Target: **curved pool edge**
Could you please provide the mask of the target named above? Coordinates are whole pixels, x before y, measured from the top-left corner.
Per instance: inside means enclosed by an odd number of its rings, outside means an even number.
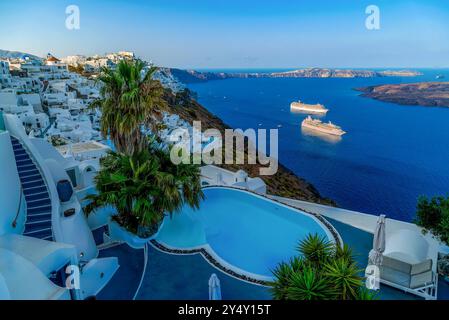
[[[270,202],[275,203],[281,206],[289,209],[297,213],[309,215],[316,222],[324,229],[330,240],[334,242],[338,246],[343,247],[343,241],[340,235],[333,225],[328,221],[321,215],[317,213],[313,212],[284,203],[276,199],[271,198],[267,195],[258,193],[253,191],[237,187],[227,186],[205,186],[201,189],[225,189],[238,191],[252,195],[263,199]]]
[[[204,259],[210,264],[217,269],[230,276],[242,281],[257,285],[269,287],[269,284],[274,278],[248,272],[227,262],[218,255],[208,244],[192,248],[186,248],[180,249],[171,247],[154,239],[149,242],[155,249],[168,254],[183,255],[201,254]]]
[[[150,244],[156,249],[169,254],[180,255],[184,255],[201,254],[206,261],[214,267],[230,276],[249,283],[264,286],[269,286],[269,283],[275,278],[267,276],[251,273],[233,265],[220,257],[212,248],[208,243],[197,246],[185,248],[179,248],[170,246],[156,238],[151,240]],[[306,215],[313,219],[323,229],[330,240],[338,246],[343,246],[343,242],[341,237],[338,232],[331,223],[326,220],[322,215],[292,206],[271,198],[266,195],[261,194],[248,190],[235,187],[225,186],[206,186],[201,189],[227,189],[246,193],[264,200],[289,209],[295,213]]]

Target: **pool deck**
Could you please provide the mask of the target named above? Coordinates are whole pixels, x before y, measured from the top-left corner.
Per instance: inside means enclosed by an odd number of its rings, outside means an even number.
[[[101,257],[116,256],[119,260],[120,268],[105,288],[97,296],[98,300],[153,300],[208,300],[208,282],[211,275],[216,273],[221,283],[223,300],[267,300],[271,299],[269,288],[241,281],[217,269],[205,260],[201,254],[181,255],[175,255],[162,252],[148,244],[148,263],[144,271],[144,250],[135,250],[124,243],[99,252]],[[139,289],[141,279],[143,280]]]
[[[101,292],[97,295],[97,299],[102,300],[132,300],[137,292],[144,268],[144,251],[134,249],[125,244],[121,244],[107,249],[100,250],[99,257],[117,257],[119,261],[119,268],[113,277]]]
[[[270,195],[268,197],[293,207],[310,212],[316,213],[328,218],[344,223],[353,227],[367,232],[373,234],[377,224],[378,216],[373,215],[349,210],[340,208],[327,206],[299,200],[279,197]],[[415,224],[403,221],[387,218],[385,224],[387,233],[391,233],[399,230],[406,229],[415,232],[421,233],[421,229]],[[430,243],[434,244],[436,250],[443,252],[449,253],[449,247],[439,244],[429,233],[423,236]]]
[[[119,259],[120,268],[106,287],[100,293],[96,298],[109,300],[120,299],[157,300],[208,300],[208,281],[212,273],[216,273],[221,282],[223,300],[265,300],[272,299],[269,288],[239,280],[223,272],[212,265],[200,254],[180,255],[162,252],[150,244],[148,246],[148,263],[144,269],[144,250],[136,250],[129,247],[125,244],[122,244],[100,251],[100,257],[115,256]],[[287,204],[309,211],[321,214],[333,225],[340,235],[344,243],[353,248],[356,259],[361,269],[366,267],[368,254],[372,247],[373,232],[378,217],[296,200],[274,197],[278,201],[289,200]],[[384,300],[420,300],[421,298],[387,286],[382,285],[377,298]],[[449,285],[440,278],[438,285],[438,300],[449,300]],[[387,225],[394,228],[402,228],[406,226],[416,229],[416,226],[409,223],[388,219]]]
[[[143,267],[144,261],[144,251],[132,249],[124,243],[101,251],[100,256],[118,256],[120,267],[116,274],[110,282],[96,298],[100,300],[132,300],[134,296],[138,300],[208,300],[208,281],[212,273],[216,273],[221,283],[223,300],[267,300],[271,299],[269,288],[253,284],[239,280],[224,273],[213,266],[199,254],[185,255],[177,255],[164,253],[149,245],[148,250],[148,263],[145,271]],[[360,267],[366,265],[366,256],[371,247],[372,235],[364,231],[355,229],[343,223],[329,219],[342,236],[345,242],[353,248]],[[382,285],[378,298],[384,300],[419,300],[419,297]],[[440,279],[438,300],[449,300],[449,285]],[[138,291],[139,284],[144,272],[142,284]]]
[[[149,245],[149,256],[148,265],[142,285],[136,299],[141,300],[172,300],[176,299],[187,300],[208,300],[208,292],[209,288],[208,283],[210,277],[213,273],[217,274],[221,284],[222,292],[222,298],[225,300],[236,300],[240,299],[257,300],[267,300],[271,298],[268,288],[244,282],[228,275],[217,269],[207,262],[201,254],[183,255],[176,255],[164,253]]]
[[[342,238],[343,242],[349,245],[354,251],[358,263],[361,268],[365,268],[367,264],[367,259],[369,252],[372,248],[373,239],[373,235],[377,222],[378,217],[373,215],[332,207],[296,200],[274,196],[269,197],[294,207],[323,215],[337,230]],[[385,285],[381,285],[379,298],[389,300],[401,300],[405,299],[414,300],[421,298],[390,287]],[[391,219],[387,219],[386,225],[387,231],[391,231],[402,229],[419,230],[415,224]],[[439,276],[438,287],[438,300],[449,300],[449,285]],[[444,252],[448,252],[447,246],[438,246],[437,250]],[[425,238],[429,239],[431,237],[428,233]],[[432,239],[431,241],[436,242]]]

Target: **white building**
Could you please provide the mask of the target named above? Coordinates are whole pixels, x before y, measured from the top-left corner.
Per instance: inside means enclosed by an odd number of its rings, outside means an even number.
[[[43,112],[42,105],[41,97],[39,94],[35,93],[28,93],[26,94],[21,94],[22,99],[27,102],[27,103],[32,105],[36,113],[37,112]]]
[[[67,117],[67,113],[63,115],[57,115],[55,121],[49,129],[47,130],[46,135],[48,138],[52,136],[58,136],[63,138],[74,143],[90,141],[91,140],[101,140],[101,136],[99,131],[93,128],[92,123],[90,119],[87,115],[81,114],[77,116],[73,116]]]
[[[40,112],[35,112],[34,105],[29,101],[33,101],[33,96],[23,94],[19,95],[16,90],[11,88],[9,89],[2,89],[0,92],[0,111],[7,113],[15,114],[20,120],[28,133],[32,131],[36,134],[41,134],[43,130],[50,125],[49,118],[47,114]]]
[[[255,192],[261,194],[266,194],[267,191],[265,182],[261,178],[257,177],[253,178],[249,177],[245,171],[241,170],[234,172],[212,165],[207,165],[202,167],[201,168],[201,182],[202,186],[225,186],[243,189]]]
[[[27,132],[31,132],[32,131],[35,136],[41,135],[44,130],[49,127],[50,123],[48,115],[44,113],[36,113],[33,111],[29,112],[25,112],[20,114],[18,114],[18,116],[25,128]]]
[[[22,95],[18,95],[17,90],[12,88],[4,89],[0,90],[0,111],[7,113],[11,113],[16,114],[26,112],[33,112],[33,106],[23,99]]]
[[[69,65],[75,66],[82,65],[84,64],[86,60],[86,56],[82,55],[70,55],[72,56],[68,56],[62,59],[61,58],[61,62],[66,64]]]
[[[9,69],[9,62],[4,60],[0,60],[0,88],[6,88],[10,86],[11,82],[11,75]]]
[[[89,70],[98,71],[102,68],[105,67],[111,68],[115,66],[114,62],[111,60],[107,58],[99,58],[97,59],[93,59],[89,60],[89,59],[85,61],[84,65],[86,71],[86,65]]]

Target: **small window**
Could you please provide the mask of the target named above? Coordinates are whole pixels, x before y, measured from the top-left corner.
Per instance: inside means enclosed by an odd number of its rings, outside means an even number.
[[[66,171],[72,183],[73,187],[75,187],[76,189],[77,185],[75,170],[74,169],[70,169]]]

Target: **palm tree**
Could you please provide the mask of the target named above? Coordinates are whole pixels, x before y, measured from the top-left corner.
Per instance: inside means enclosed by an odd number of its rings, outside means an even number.
[[[198,166],[187,164],[176,165],[167,159],[169,153],[151,142],[146,149],[129,155],[112,152],[102,160],[102,168],[95,179],[98,193],[86,197],[90,202],[85,209],[87,215],[102,207],[113,206],[117,211],[117,215],[113,217],[118,223],[130,231],[142,237],[146,237],[156,232],[166,213],[171,214],[180,210],[184,204],[197,208],[203,196],[200,184],[200,171]]]
[[[130,155],[137,151],[145,150],[146,138],[142,130],[147,127],[154,128],[156,124],[154,120],[166,106],[166,102],[163,98],[164,90],[160,82],[152,79],[153,74],[158,68],[152,67],[142,76],[145,65],[142,61],[138,60],[133,61],[121,60],[115,69],[103,68],[98,80],[102,83],[101,90],[102,99],[95,101],[90,107],[99,107],[102,113],[101,124],[101,131],[104,137],[109,136],[113,142],[118,152]]]
[[[183,195],[181,200],[193,208],[198,209],[200,202],[203,198],[203,193],[201,187],[201,178],[199,166],[191,164],[182,164],[174,165],[170,158],[170,152],[163,148],[161,148],[155,140],[151,140],[148,149],[151,157],[158,159],[160,166],[163,170],[158,177],[157,183],[166,196],[156,199],[155,205],[159,206],[171,214],[178,208],[179,202],[172,201],[179,195]],[[173,208],[169,208],[170,204]]]

